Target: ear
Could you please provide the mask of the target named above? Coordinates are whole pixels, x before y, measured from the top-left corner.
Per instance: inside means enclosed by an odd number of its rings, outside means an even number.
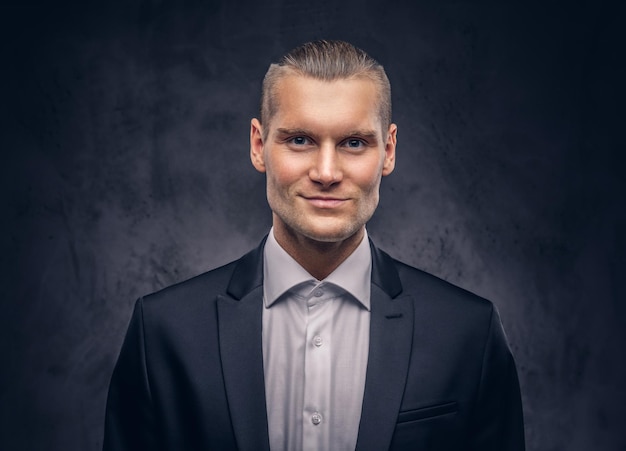
[[[253,165],[257,171],[264,173],[266,170],[263,151],[264,147],[262,125],[258,119],[255,118],[251,120],[250,135],[250,157]]]
[[[395,155],[397,139],[397,128],[396,124],[390,124],[387,137],[387,141],[385,145],[385,158],[383,164],[382,175],[385,176],[389,175],[394,170],[395,166]]]

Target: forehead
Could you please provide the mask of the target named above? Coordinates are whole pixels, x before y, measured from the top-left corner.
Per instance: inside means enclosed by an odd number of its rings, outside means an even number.
[[[367,77],[357,77],[327,81],[299,75],[291,74],[280,79],[275,86],[276,114],[270,126],[283,127],[306,127],[312,125],[322,126],[326,128],[332,127],[351,126],[355,128],[367,127],[373,129],[380,129],[379,106],[379,94],[377,84]]]

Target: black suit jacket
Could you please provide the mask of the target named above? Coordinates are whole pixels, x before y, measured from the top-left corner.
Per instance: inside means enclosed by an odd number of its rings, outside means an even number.
[[[262,352],[263,244],[237,261],[141,299],[137,302],[111,382],[107,405],[104,450],[269,450]],[[372,245],[372,269],[370,345],[365,388],[357,445],[357,450],[436,450],[515,451],[524,449],[523,421],[517,373],[496,310],[490,302],[423,272],[398,262]]]

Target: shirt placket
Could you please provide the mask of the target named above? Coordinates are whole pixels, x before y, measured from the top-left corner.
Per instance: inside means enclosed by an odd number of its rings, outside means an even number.
[[[307,299],[308,314],[307,319],[305,353],[304,396],[302,424],[303,436],[303,450],[316,450],[329,449],[329,422],[331,418],[330,406],[331,380],[331,348],[332,338],[331,334],[332,302],[332,295],[327,286],[320,282],[311,292]]]

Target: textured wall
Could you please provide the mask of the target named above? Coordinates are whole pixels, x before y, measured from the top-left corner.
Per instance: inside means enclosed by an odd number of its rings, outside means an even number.
[[[550,2],[554,5],[498,2],[368,2],[310,2],[305,5],[286,0],[210,3],[155,0],[0,7],[2,34],[0,143],[2,154],[2,202],[0,329],[0,450],[97,450],[101,445],[106,388],[135,298],[236,258],[258,242],[271,225],[262,176],[254,171],[248,160],[248,120],[256,114],[261,79],[269,62],[301,42],[322,37],[346,39],[365,49],[385,64],[393,86],[394,117],[399,127],[398,169],[383,182],[380,208],[368,227],[372,238],[392,255],[493,300],[500,310],[519,368],[524,399],[529,451],[626,450],[625,302],[624,177],[624,7],[610,2]]]

